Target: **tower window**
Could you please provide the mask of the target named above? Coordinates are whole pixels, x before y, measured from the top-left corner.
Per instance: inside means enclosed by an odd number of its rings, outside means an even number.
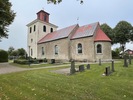
[[[47,16],[45,14],[44,19],[45,22],[47,20]]]
[[[78,53],[82,53],[82,45],[83,44],[79,43],[77,48],[78,52]]]
[[[51,27],[50,32],[53,32],[53,28],[52,29]]]
[[[30,34],[32,31],[32,27],[30,27]]]
[[[59,46],[55,45],[55,55],[58,55],[58,47]]]
[[[46,26],[44,24],[43,28],[43,32],[46,32]]]
[[[31,39],[31,44],[33,41],[33,39]]]
[[[102,53],[102,46],[103,45],[99,44],[97,46],[97,53]]]
[[[34,25],[34,31],[36,31],[36,25]]]

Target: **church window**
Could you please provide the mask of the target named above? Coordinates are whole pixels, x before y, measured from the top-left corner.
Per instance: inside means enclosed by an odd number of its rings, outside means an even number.
[[[102,53],[102,46],[103,45],[99,44],[97,46],[97,53]]]
[[[32,31],[32,27],[30,27],[30,34]]]
[[[77,51],[78,49],[78,53],[82,53],[82,44],[80,42],[78,45]]]
[[[47,16],[45,14],[44,19],[45,22],[47,20]]]
[[[36,25],[34,25],[34,31],[36,31]]]
[[[50,31],[53,32],[53,28],[51,28]]]
[[[42,47],[42,55],[44,55],[44,47]]]
[[[31,44],[33,41],[33,39],[31,39]]]
[[[43,28],[43,32],[46,32],[46,26],[44,24]]]
[[[58,47],[59,46],[55,45],[55,55],[58,55]]]

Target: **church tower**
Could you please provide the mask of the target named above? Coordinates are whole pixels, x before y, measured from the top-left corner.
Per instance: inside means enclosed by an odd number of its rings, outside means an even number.
[[[31,56],[33,58],[38,58],[37,51],[38,53],[37,45],[38,41],[47,34],[57,30],[58,27],[56,25],[49,23],[49,15],[51,15],[43,10],[40,10],[37,14],[37,19],[36,19],[28,24],[27,25],[28,29],[27,40],[27,50],[28,56]]]

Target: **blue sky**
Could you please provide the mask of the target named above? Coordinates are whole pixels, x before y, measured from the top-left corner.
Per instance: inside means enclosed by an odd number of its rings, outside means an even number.
[[[133,7],[133,0],[84,0],[84,4],[82,5],[76,0],[63,0],[62,3],[55,5],[51,4],[47,4],[47,1],[45,0],[21,0],[23,1],[17,0],[10,0],[13,6],[12,7],[12,11],[13,9],[15,13],[16,11],[16,17],[11,26],[10,24],[9,31],[9,38],[7,39],[2,39],[2,42],[0,42],[0,49],[8,50],[9,47],[12,46],[16,49],[21,48],[27,49],[27,29],[26,25],[30,22],[36,19],[36,13],[40,10],[44,9],[46,11],[50,13],[50,23],[52,23],[58,26],[59,27],[58,29],[62,28],[78,23],[80,26],[96,22],[100,22],[100,24],[105,23],[106,23],[113,28],[114,28],[117,23],[122,20],[124,20],[130,22],[133,26],[133,13],[132,15]],[[127,44],[126,48],[133,49],[133,44]],[[119,47],[119,45],[115,45],[112,47]],[[76,19],[79,18],[79,20]]]

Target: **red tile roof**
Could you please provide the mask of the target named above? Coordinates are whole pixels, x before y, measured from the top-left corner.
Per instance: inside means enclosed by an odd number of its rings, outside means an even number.
[[[73,31],[76,26],[79,26],[77,24],[75,25],[73,25],[62,29],[57,31],[55,31],[51,33],[49,33],[40,40],[39,41],[38,43],[42,43],[51,41],[59,39],[68,37],[71,32]]]
[[[107,41],[111,42],[111,40],[101,29],[98,29],[97,33],[96,31],[96,35],[94,40],[95,42],[100,41]]]
[[[87,25],[79,27],[75,34],[73,34],[73,37],[72,35],[71,39],[75,39],[83,37],[92,36],[94,33],[97,27],[98,23],[97,21],[96,23],[94,23]]]

